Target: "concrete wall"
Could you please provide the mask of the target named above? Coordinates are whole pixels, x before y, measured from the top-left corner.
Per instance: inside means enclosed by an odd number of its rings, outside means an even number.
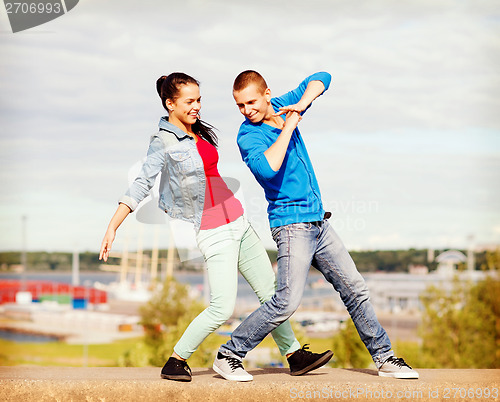
[[[0,401],[88,401],[112,402],[165,401],[171,402],[184,401],[220,402],[231,401],[306,401],[315,400],[398,401],[500,401],[500,370],[452,370],[420,369],[420,380],[401,380],[378,377],[377,371],[368,369],[337,369],[323,368],[300,377],[290,376],[287,369],[258,369],[249,371],[255,379],[248,383],[227,382],[210,369],[193,369],[193,380],[190,384],[160,379],[160,368],[80,368],[32,367],[0,367]]]

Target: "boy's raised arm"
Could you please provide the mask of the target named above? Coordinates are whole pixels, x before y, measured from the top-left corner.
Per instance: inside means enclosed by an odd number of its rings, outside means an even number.
[[[264,153],[265,156],[270,166],[274,171],[278,171],[283,163],[292,133],[301,119],[301,114],[310,106],[313,101],[325,91],[325,86],[323,82],[319,80],[314,80],[309,82],[301,98],[298,103],[282,107],[280,107],[280,111],[275,114],[275,117],[286,113],[286,117],[285,124],[280,135],[274,143]]]
[[[298,103],[282,107],[280,107],[280,111],[274,115],[278,116],[284,114],[288,112],[296,112],[301,113],[307,109],[315,99],[319,96],[324,92],[326,88],[322,81],[315,80],[310,82],[309,82],[303,95]]]
[[[271,168],[276,172],[279,170],[284,160],[289,143],[292,135],[298,123],[301,119],[300,113],[295,111],[288,111],[286,116],[286,120],[282,130],[276,141],[264,152],[264,156],[265,156]]]

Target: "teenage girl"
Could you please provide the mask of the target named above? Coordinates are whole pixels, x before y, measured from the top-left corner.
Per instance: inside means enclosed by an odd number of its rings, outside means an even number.
[[[210,291],[210,305],[193,320],[175,346],[172,354],[162,369],[161,378],[191,382],[191,371],[186,361],[206,337],[230,318],[236,305],[238,270],[248,282],[262,304],[275,294],[275,276],[263,245],[244,215],[242,205],[223,181],[217,169],[218,160],[217,139],[212,126],[200,120],[201,99],[198,81],[183,73],[172,73],[157,80],[157,91],[169,115],[160,119],[159,131],[151,137],[147,157],[139,175],[119,202],[118,208],[110,222],[102,242],[99,259],[107,260],[118,227],[148,194],[154,183],[157,175],[161,172],[159,207],[173,218],[186,220],[193,223],[197,242],[206,262]],[[274,330],[272,334],[282,355],[289,355],[301,347],[287,321]],[[242,367],[240,359],[234,358],[231,364]],[[248,381],[253,377],[248,374]]]

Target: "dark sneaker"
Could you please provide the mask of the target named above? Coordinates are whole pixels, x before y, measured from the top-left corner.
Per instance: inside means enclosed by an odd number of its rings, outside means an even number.
[[[378,370],[378,375],[383,377],[387,377],[407,379],[419,379],[419,374],[414,370],[401,358],[395,358],[394,356],[390,356]]]
[[[242,360],[235,357],[223,355],[222,353],[218,352],[217,356],[213,364],[213,369],[220,375],[224,378],[230,381],[252,381],[254,377],[243,369]]]
[[[191,370],[187,363],[187,362],[177,359],[173,357],[170,357],[164,366],[161,372],[161,378],[179,381],[190,382],[192,378],[191,375]]]
[[[329,350],[320,354],[313,353],[308,350],[308,344],[305,344],[302,348],[294,352],[291,356],[287,358],[290,368],[290,374],[294,376],[302,375],[306,373],[322,366],[328,362],[333,356],[333,352]]]

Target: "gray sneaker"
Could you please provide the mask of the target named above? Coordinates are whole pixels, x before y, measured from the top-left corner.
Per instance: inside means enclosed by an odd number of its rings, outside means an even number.
[[[378,375],[384,377],[388,377],[404,379],[419,379],[419,374],[414,370],[401,358],[395,358],[394,356],[390,356],[378,370]]]
[[[252,381],[254,377],[244,370],[242,363],[242,360],[232,356],[228,356],[221,354],[223,353],[218,352],[217,356],[213,364],[213,369],[220,375],[224,378],[230,381]]]

